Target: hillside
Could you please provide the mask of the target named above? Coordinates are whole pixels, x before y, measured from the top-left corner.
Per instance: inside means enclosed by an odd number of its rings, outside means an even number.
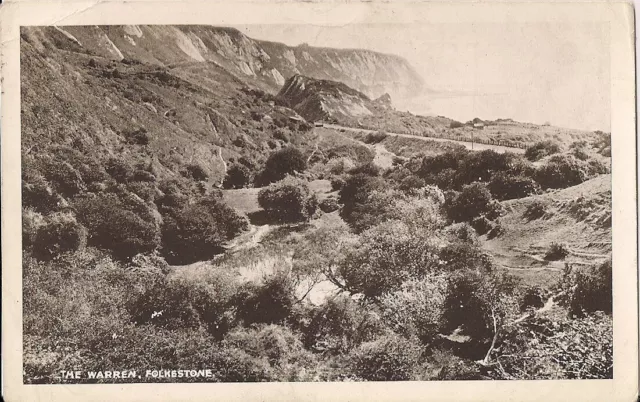
[[[483,245],[494,257],[499,265],[535,282],[544,282],[546,276],[540,271],[545,271],[557,278],[565,263],[583,266],[601,262],[609,258],[612,250],[611,245],[611,174],[605,174],[572,187],[543,194],[502,202],[507,212],[500,220],[505,232],[501,236],[485,241]],[[545,261],[544,256],[553,242],[565,245],[570,253],[563,261]],[[534,203],[544,204],[544,214],[538,218],[528,217],[527,210]]]
[[[329,79],[342,82],[374,98],[388,93],[393,97],[407,97],[421,93],[424,87],[424,83],[407,61],[397,56],[356,49],[333,49],[304,46],[291,47],[283,44],[252,39],[233,28],[225,27],[198,26],[67,26],[66,27],[28,28],[24,30],[29,36],[40,38],[45,37],[59,47],[74,49],[81,52],[90,52],[108,59],[119,61],[126,59],[171,68],[198,70],[215,65],[223,68],[237,78],[255,85],[268,92],[275,94],[289,77],[300,74],[319,79]]]

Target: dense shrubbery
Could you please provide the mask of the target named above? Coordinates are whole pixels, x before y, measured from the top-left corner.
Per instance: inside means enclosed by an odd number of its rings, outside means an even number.
[[[352,372],[359,378],[369,381],[404,381],[414,379],[416,369],[421,356],[421,349],[415,342],[408,340],[397,335],[390,335],[373,341],[364,343],[352,352],[350,356]]]
[[[306,221],[310,219],[316,211],[318,204],[317,198],[304,181],[290,177],[261,190],[258,196],[258,201],[261,207],[266,210],[271,217],[281,222],[295,222]]]
[[[249,185],[253,180],[251,172],[247,167],[241,164],[233,164],[228,170],[225,178],[223,182],[223,187],[227,189],[235,189],[242,188]]]
[[[234,210],[222,203],[222,201],[209,195],[192,204],[187,205],[164,216],[164,223],[162,229],[162,251],[167,261],[176,264],[187,264],[196,261],[210,259],[223,251],[223,244],[247,228],[248,224],[244,218],[236,214]]]
[[[335,198],[326,198],[319,203],[319,207],[323,212],[328,213],[334,212],[340,208],[340,206]]]
[[[236,316],[246,325],[257,323],[264,323],[271,324],[284,322],[291,314],[296,301],[294,292],[295,290],[291,279],[286,271],[280,271],[266,278],[261,282],[257,283],[249,282],[239,288],[235,297],[237,309]]]
[[[587,170],[584,162],[580,161],[571,155],[566,155],[556,155],[550,158],[547,162],[539,168],[536,174],[536,179],[543,188],[564,188],[576,185],[584,182],[587,178]]]
[[[543,157],[561,152],[560,145],[552,141],[541,141],[527,148],[525,152],[525,156],[528,160],[532,161],[536,161],[542,159]]]
[[[275,182],[283,179],[288,175],[292,175],[297,172],[300,173],[306,170],[307,166],[306,160],[300,150],[294,147],[288,147],[277,151],[270,155],[265,164],[264,169],[256,179],[258,185],[263,185]]]
[[[612,268],[611,259],[599,265],[591,267],[587,270],[581,270],[576,273],[575,283],[576,287],[570,301],[570,308],[572,313],[578,316],[582,316],[586,313],[590,313],[596,311],[601,311],[608,314],[612,313]]]
[[[523,214],[524,217],[529,220],[533,220],[538,219],[544,216],[547,212],[547,207],[545,203],[539,200],[535,200],[528,204],[524,213]]]
[[[498,200],[506,200],[526,197],[536,193],[540,190],[540,186],[532,178],[519,175],[511,175],[503,173],[499,173],[494,175],[489,183],[489,189],[494,198]]]
[[[68,214],[58,213],[47,217],[46,222],[41,226],[37,228],[33,242],[33,253],[35,257],[43,260],[47,260],[56,257],[65,252],[75,251],[81,248],[86,242],[86,230],[81,225],[77,223],[74,217]]]
[[[553,242],[550,246],[545,255],[545,260],[551,261],[555,261],[563,259],[569,255],[569,251],[567,249],[565,245]]]
[[[160,242],[158,229],[151,212],[145,204],[131,205],[124,202],[114,193],[103,193],[105,194],[89,195],[81,197],[74,202],[79,221],[88,229],[88,245],[108,250],[118,259],[126,259],[140,253],[152,252],[159,247]]]
[[[486,215],[489,220],[495,217],[497,206],[493,201],[491,194],[486,185],[479,183],[475,183],[464,186],[461,192],[456,196],[451,201],[446,207],[450,218],[455,222],[469,222],[479,216]]]

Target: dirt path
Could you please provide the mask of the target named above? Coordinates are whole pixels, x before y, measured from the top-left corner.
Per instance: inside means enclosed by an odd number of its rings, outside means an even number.
[[[479,151],[484,150],[493,150],[500,153],[508,152],[517,153],[524,153],[525,149],[496,145],[474,143],[467,141],[463,141],[443,138],[419,136],[408,134],[386,132],[386,134],[400,137],[411,138],[425,141],[448,142],[453,142],[464,146],[468,149]],[[345,129],[346,131],[371,133],[375,131],[373,130],[353,128],[330,124],[326,124],[323,126],[337,130]]]

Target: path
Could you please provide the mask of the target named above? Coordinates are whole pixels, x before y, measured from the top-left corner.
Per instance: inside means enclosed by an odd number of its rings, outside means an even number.
[[[464,146],[468,149],[479,151],[486,150],[493,150],[500,153],[509,152],[522,154],[526,151],[520,148],[497,145],[474,143],[466,141],[434,137],[429,137],[406,134],[387,132],[385,132],[386,134],[400,137],[411,138],[425,141],[448,142],[454,142]],[[372,133],[376,131],[374,130],[355,128],[331,124],[324,124],[325,127],[337,130],[342,130],[354,132],[359,132]]]

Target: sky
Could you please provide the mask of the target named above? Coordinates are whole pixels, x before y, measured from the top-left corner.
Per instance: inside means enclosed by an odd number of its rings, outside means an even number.
[[[235,27],[252,38],[279,42],[294,46],[304,43],[314,46],[341,48],[361,48],[403,56],[422,77],[430,90],[423,95],[412,99],[393,99],[396,108],[419,114],[441,115],[462,121],[478,117],[485,119],[510,118],[520,121],[582,129],[610,131],[610,62],[608,25],[599,23],[493,23],[402,24],[349,24],[342,26],[296,25],[247,25]]]

